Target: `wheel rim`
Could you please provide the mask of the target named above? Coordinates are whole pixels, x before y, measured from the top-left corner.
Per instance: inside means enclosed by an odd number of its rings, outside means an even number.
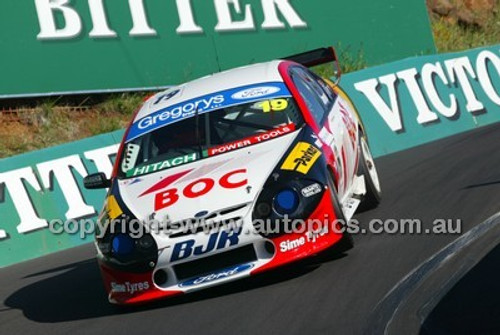
[[[371,154],[371,152],[365,139],[363,137],[361,140],[361,146],[363,153],[363,157],[365,161],[365,165],[368,171],[367,171],[372,181],[373,185],[380,194],[381,189],[378,174],[374,160]]]

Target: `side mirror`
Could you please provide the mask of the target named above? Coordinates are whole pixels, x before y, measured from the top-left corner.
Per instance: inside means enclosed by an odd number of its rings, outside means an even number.
[[[100,189],[109,188],[111,185],[111,181],[107,178],[105,174],[101,172],[102,173],[97,173],[89,175],[88,176],[84,178],[84,187],[87,189]]]

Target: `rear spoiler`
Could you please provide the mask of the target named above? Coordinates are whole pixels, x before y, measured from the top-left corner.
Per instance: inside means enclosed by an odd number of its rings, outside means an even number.
[[[334,69],[334,76],[336,79],[336,85],[340,81],[341,75],[341,71],[335,49],[332,47],[325,47],[302,53],[286,57],[283,59],[298,63],[308,68],[329,63],[333,63]]]

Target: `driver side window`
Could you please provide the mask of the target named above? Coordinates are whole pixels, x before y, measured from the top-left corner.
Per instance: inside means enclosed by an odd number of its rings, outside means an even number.
[[[330,99],[324,91],[314,79],[306,73],[304,69],[296,67],[291,70],[290,75],[301,96],[304,100],[311,114],[318,125],[321,125],[325,116],[329,111]]]

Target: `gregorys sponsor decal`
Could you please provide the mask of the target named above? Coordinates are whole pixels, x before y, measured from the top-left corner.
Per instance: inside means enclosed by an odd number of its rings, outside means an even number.
[[[142,131],[157,128],[154,126],[164,126],[179,120],[194,116],[196,112],[203,114],[204,112],[213,110],[217,108],[222,108],[226,98],[220,94],[216,95],[203,97],[185,102],[162,110],[150,116],[147,116],[137,122],[137,128]]]
[[[184,119],[216,110],[242,104],[250,103],[262,99],[262,95],[254,95],[250,94],[246,97],[243,97],[242,92],[256,88],[262,87],[262,84],[241,87],[213,93],[170,106],[159,110],[135,122],[131,127],[127,137],[127,142],[152,131]],[[291,95],[284,83],[277,82],[275,83],[264,83],[268,90],[266,98],[290,97]],[[234,95],[239,93],[238,99],[233,98]]]
[[[225,153],[231,151],[246,147],[273,139],[289,133],[295,131],[295,126],[293,123],[288,125],[280,127],[276,129],[268,131],[264,133],[237,141],[208,149],[207,154],[209,156],[213,156]]]
[[[194,153],[178,157],[177,157],[160,162],[149,164],[141,167],[137,167],[127,172],[127,177],[134,177],[167,169],[179,166],[196,161],[199,158],[197,153]]]
[[[216,272],[193,279],[184,282],[179,285],[181,287],[186,287],[198,285],[205,284],[218,280],[231,277],[236,275],[247,271],[253,268],[253,264],[246,264],[232,267]]]
[[[281,167],[282,171],[283,170],[295,171],[306,175],[321,155],[320,150],[311,144],[306,142],[299,142],[292,151],[287,158]]]

